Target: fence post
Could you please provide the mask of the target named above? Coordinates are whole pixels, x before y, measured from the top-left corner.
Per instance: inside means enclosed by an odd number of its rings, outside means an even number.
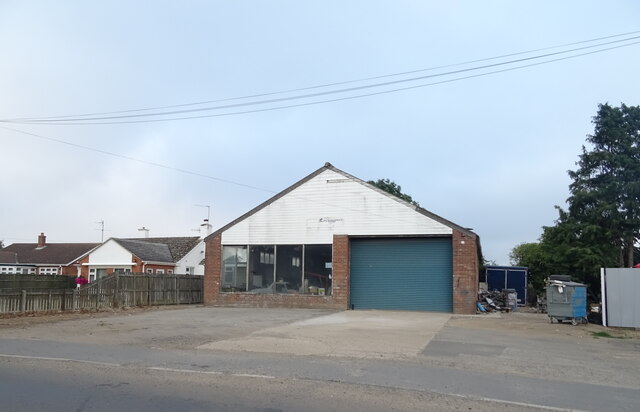
[[[26,306],[27,292],[26,290],[22,290],[21,301],[21,312],[25,312],[26,310]]]
[[[72,303],[72,310],[76,310],[78,305],[77,299],[78,299],[77,293],[78,289],[76,287],[74,290],[73,288]]]
[[[95,295],[96,296],[95,303],[95,307],[97,311],[99,307],[99,299],[100,289],[101,279],[100,279],[96,282]]]
[[[147,302],[148,306],[151,306],[151,276],[149,273],[147,276]]]
[[[64,311],[66,308],[66,289],[63,289],[62,293],[61,310],[62,311]],[[49,292],[50,294],[50,300],[51,298],[51,291]]]
[[[180,288],[179,279],[177,275],[174,275],[175,282],[176,296],[176,304],[180,305]]]
[[[115,279],[115,284],[113,300],[113,304],[114,308],[118,308],[119,304],[118,300],[119,288],[119,276],[120,276],[118,272],[116,272]]]

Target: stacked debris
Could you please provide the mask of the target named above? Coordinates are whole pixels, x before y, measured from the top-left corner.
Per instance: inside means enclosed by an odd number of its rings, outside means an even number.
[[[513,309],[509,305],[509,296],[501,291],[497,290],[492,290],[490,291],[480,291],[479,294],[477,304],[477,308],[479,312],[492,312],[496,311],[503,312],[508,312]]]

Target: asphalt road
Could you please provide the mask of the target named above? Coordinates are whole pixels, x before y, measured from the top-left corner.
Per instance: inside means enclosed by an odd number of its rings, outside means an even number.
[[[578,329],[552,329],[548,324],[525,316],[481,321],[461,318],[431,325],[435,334],[414,335],[425,344],[406,348],[424,348],[412,356],[376,357],[379,348],[361,339],[353,341],[364,350],[374,348],[367,357],[303,355],[285,351],[257,351],[202,349],[204,341],[263,342],[276,346],[306,345],[315,339],[318,328],[339,338],[387,335],[378,339],[402,340],[423,314],[356,313],[357,322],[350,323],[350,313],[329,315],[325,312],[199,308],[183,310],[120,314],[106,317],[86,317],[47,324],[42,322],[0,325],[0,395],[2,410],[56,410],[65,411],[132,410],[315,411],[462,410],[485,411],[537,410],[640,411],[640,392],[638,388],[638,340],[587,340]],[[585,374],[591,370],[603,378],[589,380]],[[624,380],[607,379],[618,371]],[[568,353],[578,342],[581,352]]]
[[[237,392],[232,399],[239,399],[238,408],[254,408],[288,410],[307,410],[306,403],[294,403],[299,397],[289,398],[292,393],[300,394],[295,385],[301,381],[309,382],[355,385],[345,398],[345,403],[362,399],[357,387],[379,388],[473,400],[474,410],[486,400],[505,405],[554,409],[601,411],[607,410],[626,411],[640,411],[640,395],[633,389],[487,373],[440,367],[432,367],[418,363],[386,360],[304,357],[254,353],[220,353],[204,351],[157,350],[117,345],[80,344],[22,340],[0,339],[0,378],[3,383],[0,396],[25,393],[14,406],[29,406],[31,402],[46,402],[51,396],[51,388],[63,395],[56,405],[62,407],[82,402],[74,393],[76,384],[81,386],[81,393],[96,393],[96,389],[115,388],[124,393],[125,410],[143,410],[127,394],[142,392],[141,399],[153,406],[155,397],[143,395],[149,386],[130,386],[132,382],[140,383],[139,378],[161,372],[164,377],[162,381],[170,387],[177,402],[184,402],[193,396],[185,396],[194,381],[209,380],[224,380],[229,377],[261,382],[273,380],[282,382],[282,393],[275,394],[268,399],[280,399],[285,403],[279,406],[259,405],[249,395],[253,390]],[[97,394],[88,401],[98,409],[119,401]],[[218,406],[218,396],[227,394],[229,390],[223,390],[218,394],[211,394],[212,407],[219,408],[230,403],[228,398]],[[79,371],[85,373],[82,379],[74,375]],[[351,410],[344,405],[333,410]],[[3,382],[13,382],[15,386],[7,387]],[[209,389],[203,387],[204,395],[209,394]],[[127,386],[118,386],[119,382],[127,382]],[[388,404],[378,410],[387,410]],[[321,403],[318,410],[324,410]]]
[[[162,368],[124,367],[78,362],[6,358],[0,361],[0,397],[3,411],[93,412],[98,411],[164,411],[168,412],[193,411],[263,412],[306,411],[310,412],[331,411],[375,412],[398,411],[489,411],[493,412],[536,411],[541,410],[520,403],[514,404],[421,391],[339,382],[284,378],[262,375],[254,376],[235,373],[222,374],[198,371],[179,371]]]

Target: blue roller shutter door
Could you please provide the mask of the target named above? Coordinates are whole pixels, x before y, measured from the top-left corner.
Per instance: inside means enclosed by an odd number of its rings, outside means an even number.
[[[415,239],[352,239],[351,244],[350,271],[350,302],[355,309],[416,310],[426,311],[453,312],[452,286],[452,247],[450,238],[417,238]]]

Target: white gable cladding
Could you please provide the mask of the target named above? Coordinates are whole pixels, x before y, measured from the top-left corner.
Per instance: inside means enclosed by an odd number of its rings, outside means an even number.
[[[204,241],[201,240],[198,244],[181,259],[177,263],[176,261],[175,272],[177,274],[186,274],[186,268],[191,267],[195,269],[195,273],[189,273],[192,275],[204,275],[204,265],[200,265],[200,262],[204,259],[204,255],[205,247]]]
[[[132,254],[114,240],[110,238],[109,240],[97,248],[89,254],[89,264],[94,265],[133,265],[132,260]]]
[[[334,234],[346,234],[354,236],[381,235],[449,235],[453,232],[451,228],[416,211],[412,208],[390,196],[366,186],[358,181],[331,170],[326,170],[300,186],[223,232],[222,244],[330,244]]]

